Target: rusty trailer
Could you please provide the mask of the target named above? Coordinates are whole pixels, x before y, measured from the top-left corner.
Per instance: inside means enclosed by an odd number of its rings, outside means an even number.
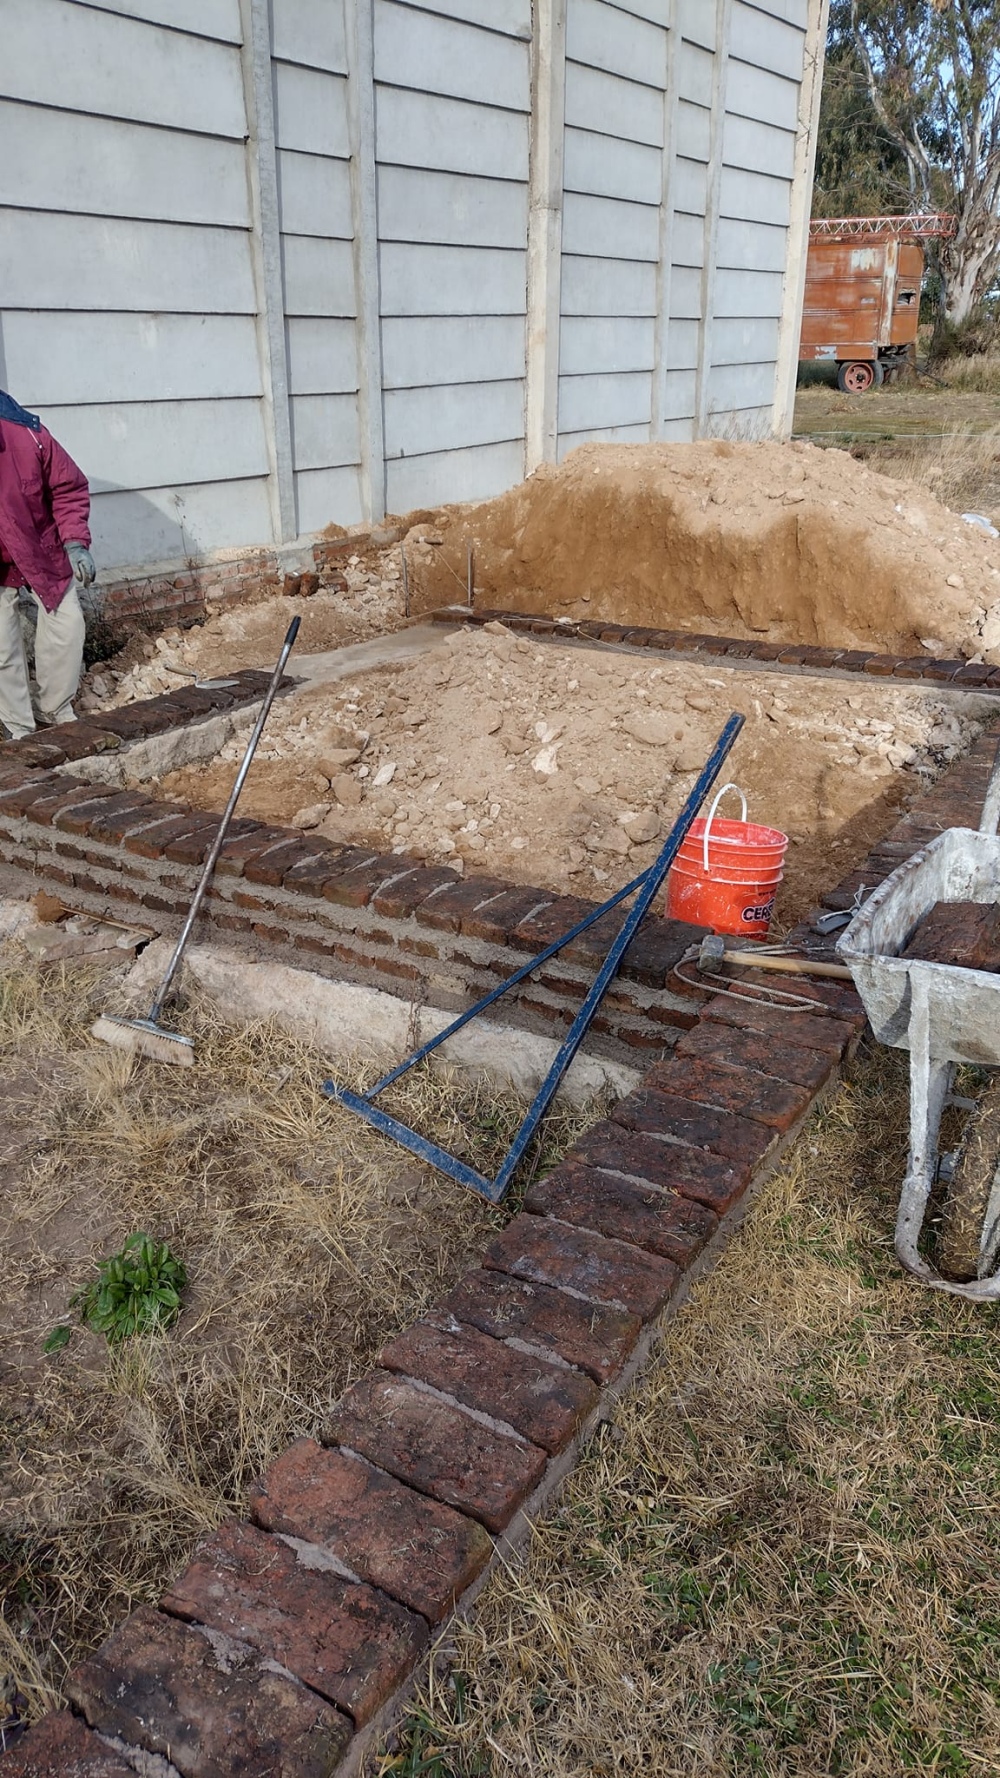
[[[878,386],[905,363],[917,339],[925,240],[954,233],[954,217],[927,215],[817,219],[811,222],[799,356],[802,361],[836,362],[839,388],[858,395]]]

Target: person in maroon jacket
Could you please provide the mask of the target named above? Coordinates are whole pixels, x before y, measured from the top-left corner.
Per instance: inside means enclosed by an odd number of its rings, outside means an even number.
[[[36,417],[0,390],[0,721],[15,740],[36,729],[19,610],[21,596],[30,592],[36,608],[35,672],[42,716],[56,723],[75,719],[73,704],[82,671],[85,622],[77,587],[94,583],[95,567],[90,551],[89,485],[82,471]]]

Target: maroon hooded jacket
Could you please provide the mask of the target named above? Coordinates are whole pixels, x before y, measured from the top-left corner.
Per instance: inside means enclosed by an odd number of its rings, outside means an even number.
[[[0,418],[0,586],[29,585],[50,613],[58,607],[74,574],[64,545],[74,541],[90,547],[88,482],[82,471],[43,425],[33,428]]]

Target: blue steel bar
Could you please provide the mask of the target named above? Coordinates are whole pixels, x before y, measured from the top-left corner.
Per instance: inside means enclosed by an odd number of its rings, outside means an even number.
[[[376,1085],[369,1095],[358,1095],[328,1079],[322,1090],[355,1112],[372,1126],[452,1178],[495,1203],[501,1201],[526,1148],[576,1054],[603,997],[671,865],[701,805],[715,781],[745,722],[741,714],[732,714],[728,720],[654,865],[560,940],[527,964],[506,982]],[[541,1087],[523,1121],[494,1181],[490,1181],[449,1153],[373,1105],[371,1099],[405,1070],[565,944],[641,883],[641,889],[636,902],[617,935]]]

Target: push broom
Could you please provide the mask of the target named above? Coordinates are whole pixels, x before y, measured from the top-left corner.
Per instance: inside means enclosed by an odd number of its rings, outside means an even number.
[[[208,856],[183,928],[147,1017],[134,1019],[113,1015],[103,1015],[92,1025],[92,1035],[108,1044],[164,1062],[193,1067],[195,1060],[193,1039],[161,1026],[160,1018],[210,882],[256,749],[302,620],[296,615],[289,627],[215,838]]]

